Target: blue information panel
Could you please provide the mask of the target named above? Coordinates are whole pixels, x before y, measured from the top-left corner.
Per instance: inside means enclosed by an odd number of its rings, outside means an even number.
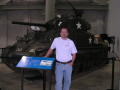
[[[23,56],[19,63],[18,63],[16,67],[20,68],[24,68],[35,69],[40,69],[51,70],[54,62],[55,60],[55,58],[51,58],[41,57],[33,57]]]

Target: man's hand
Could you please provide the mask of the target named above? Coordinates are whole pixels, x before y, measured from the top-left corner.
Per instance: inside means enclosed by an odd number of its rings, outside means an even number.
[[[51,50],[50,48],[44,57],[49,57],[53,52],[52,48]]]
[[[75,64],[72,62],[68,64],[71,66],[73,66]]]
[[[73,62],[69,63],[72,67],[73,66],[76,58],[76,53],[74,54],[72,54],[72,61]]]

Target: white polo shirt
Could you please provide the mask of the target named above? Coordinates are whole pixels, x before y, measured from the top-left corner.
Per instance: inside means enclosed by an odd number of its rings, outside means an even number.
[[[77,52],[77,50],[75,45],[73,41],[69,39],[69,38],[65,40],[60,37],[56,37],[58,38],[55,38],[50,48],[52,49],[56,49],[56,59],[61,62],[67,62],[71,60],[72,60],[72,54],[78,53]]]

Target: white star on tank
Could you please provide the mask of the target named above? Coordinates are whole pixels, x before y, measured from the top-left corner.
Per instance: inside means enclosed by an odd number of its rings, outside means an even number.
[[[79,21],[76,25],[77,27],[77,29],[81,29],[82,24],[81,26],[80,22]]]

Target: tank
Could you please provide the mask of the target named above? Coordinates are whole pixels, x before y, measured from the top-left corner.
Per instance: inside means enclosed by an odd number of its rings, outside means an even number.
[[[96,40],[93,34],[91,32],[90,34],[91,24],[82,18],[83,10],[80,11],[76,10],[73,6],[73,9],[75,13],[75,15],[71,16],[64,16],[58,15],[52,20],[51,20],[44,24],[35,23],[27,22],[23,22],[13,21],[12,24],[26,25],[31,27],[32,31],[28,33],[22,37],[17,38],[17,42],[14,45],[6,47],[7,48],[3,50],[2,57],[3,57],[2,60],[8,67],[17,72],[19,72],[19,70],[20,69],[16,68],[16,64],[19,62],[22,56],[30,56],[39,57],[43,57],[49,48],[51,44],[55,37],[59,37],[59,32],[60,28],[65,27],[69,28],[70,31],[69,38],[73,40],[74,41],[78,51],[76,61],[73,67],[74,68],[73,73],[76,74],[74,73],[86,72],[97,68],[107,64],[108,62],[107,58],[108,50],[108,46],[104,44],[100,43],[98,43],[94,40]],[[50,57],[54,57],[55,56],[54,54]]]

